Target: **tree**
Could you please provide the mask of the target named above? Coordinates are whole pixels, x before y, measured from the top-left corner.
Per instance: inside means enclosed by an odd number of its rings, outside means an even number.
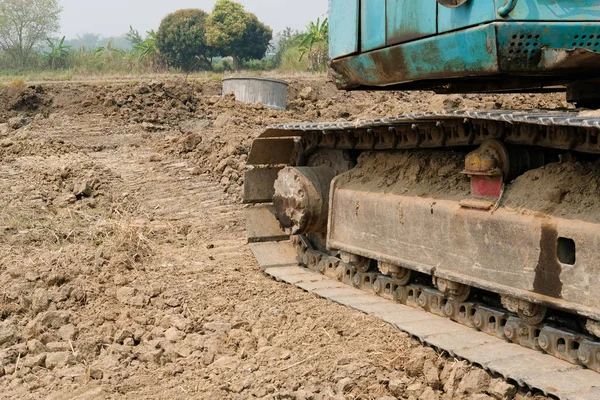
[[[285,29],[277,34],[275,38],[275,54],[274,59],[275,65],[280,66],[282,62],[283,55],[288,49],[293,48],[298,46],[301,40],[301,34],[297,30],[293,30],[291,27],[286,27]]]
[[[204,11],[197,9],[185,9],[174,12],[163,19],[156,35],[156,44],[161,54],[169,63],[173,67],[181,68],[185,71],[190,71],[202,67],[206,69],[211,69],[211,48],[207,45],[205,37],[205,26],[207,15]]]
[[[242,61],[250,59],[260,59],[264,57],[272,37],[272,29],[260,22],[254,14],[246,12],[241,4],[230,0],[218,0],[212,12],[207,21],[206,36],[207,43],[214,48],[217,53],[222,56],[231,56],[233,60],[233,67],[237,70],[241,65]]]
[[[36,48],[59,29],[60,14],[62,10],[57,0],[0,0],[0,48],[10,55],[20,66],[24,66]]]
[[[43,57],[51,68],[65,68],[71,55],[72,51],[72,47],[65,44],[65,37],[63,36],[61,40],[56,43],[49,39],[47,39],[50,51],[44,53]]]
[[[321,23],[320,18],[315,22],[317,23],[312,22],[306,27],[307,31],[301,35],[299,47],[300,53],[300,60],[308,53],[310,70],[317,70],[326,67],[328,56],[328,30],[329,28],[328,19],[324,19]]]
[[[132,47],[138,46],[141,45],[144,39],[143,39],[138,30],[134,29],[130,24],[130,28],[129,33],[125,34],[126,39],[131,43]]]

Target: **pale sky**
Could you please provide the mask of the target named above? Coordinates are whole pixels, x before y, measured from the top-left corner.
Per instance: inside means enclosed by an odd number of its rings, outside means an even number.
[[[142,34],[150,29],[158,29],[160,22],[164,16],[174,11],[185,8],[199,8],[210,13],[217,0],[59,0],[63,8],[61,23],[61,34],[74,39],[78,34],[89,33],[95,33],[105,36],[116,36],[128,32],[130,24]],[[238,0],[249,11],[257,15],[260,20],[271,27],[275,34],[289,26],[295,29],[303,29],[309,21],[325,16],[327,12],[328,0]]]

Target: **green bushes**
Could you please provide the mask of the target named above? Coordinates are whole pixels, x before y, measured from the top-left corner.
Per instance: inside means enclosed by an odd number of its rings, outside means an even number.
[[[327,50],[328,25],[327,20],[309,24],[305,33],[288,28],[278,34],[274,43],[270,43],[272,36],[270,28],[261,23],[256,16],[244,10],[242,4],[229,0],[218,0],[211,15],[199,9],[181,10],[168,15],[162,22],[158,31],[151,30],[142,35],[131,27],[129,33],[112,39],[102,46],[99,35],[85,34],[75,40],[55,39],[46,39],[46,45],[29,54],[26,58],[18,58],[6,51],[0,51],[0,76],[39,76],[41,71],[57,71],[54,75],[67,76],[91,74],[134,74],[173,71],[212,70],[218,74],[236,70],[262,71],[277,70],[287,73],[311,71],[325,71],[328,59]]]
[[[197,69],[211,69],[211,63],[210,58],[213,51],[207,44],[205,37],[206,29],[206,21],[208,14],[201,10],[197,9],[188,9],[184,10],[180,10],[165,17],[162,22],[156,36],[156,43],[161,55],[167,60],[170,66],[183,69],[185,71],[191,71]]]

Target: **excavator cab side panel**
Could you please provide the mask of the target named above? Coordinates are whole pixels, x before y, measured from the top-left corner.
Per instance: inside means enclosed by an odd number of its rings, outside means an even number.
[[[361,1],[361,51],[367,51],[386,46],[386,0],[374,0],[364,1]]]
[[[418,1],[408,0],[387,0],[387,7],[386,11],[387,21],[387,45],[392,45],[405,42],[433,35],[437,33],[437,13],[436,0],[422,0]],[[370,0],[363,0],[363,4],[368,2]]]
[[[330,17],[329,15],[330,29],[329,51],[331,59],[345,56],[359,52],[359,0],[330,0]]]

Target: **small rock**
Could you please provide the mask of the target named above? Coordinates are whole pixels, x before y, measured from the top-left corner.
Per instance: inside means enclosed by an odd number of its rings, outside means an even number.
[[[117,286],[124,286],[128,284],[129,283],[129,279],[128,279],[122,274],[117,274],[113,279],[114,284]]]
[[[92,195],[93,189],[93,185],[91,181],[89,180],[81,180],[74,183],[73,194],[78,198],[86,197],[90,197]]]
[[[337,382],[336,387],[336,392],[339,394],[343,394],[348,392],[352,390],[352,389],[355,385],[354,380],[351,378],[347,377],[342,379]]]
[[[231,123],[232,118],[230,114],[226,112],[221,114],[220,114],[213,123],[213,127],[218,128],[222,128],[226,126]]]
[[[126,346],[131,347],[135,346],[135,340],[132,338],[130,337],[123,340],[123,345]]]
[[[133,338],[133,334],[129,331],[123,329],[116,332],[114,338],[114,342],[118,343],[119,344],[123,344],[125,340],[129,338]]]
[[[114,98],[109,97],[104,101],[103,106],[107,108],[108,108],[116,106],[117,104]]]
[[[198,133],[202,131],[210,126],[210,121],[205,119],[195,119],[181,122],[179,126],[179,130],[184,134],[194,134]]]
[[[47,369],[63,368],[74,363],[74,358],[71,352],[65,352],[49,353],[46,357],[45,361],[45,365]]]
[[[54,329],[58,329],[69,322],[70,317],[70,313],[67,311],[49,311],[38,315],[40,323],[45,327]]]
[[[165,335],[165,329],[159,326],[155,327],[154,327],[151,332],[151,337],[154,339],[163,338]]]
[[[68,325],[64,325],[58,330],[58,334],[64,342],[65,341],[74,340],[77,333],[77,328],[72,324],[66,324]]]
[[[469,396],[469,400],[494,400],[494,398],[486,394],[482,393],[480,394],[476,394]]]
[[[46,352],[47,350],[45,345],[40,341],[36,339],[32,339],[27,342],[27,346],[28,352],[30,355],[34,355]]]
[[[405,367],[406,372],[408,376],[412,377],[416,377],[421,375],[423,370],[424,363],[424,359],[421,357],[416,356],[418,357],[413,357],[406,362]]]
[[[48,307],[50,302],[48,297],[47,290],[41,288],[34,290],[31,298],[31,302],[32,310],[36,313],[45,311]]]
[[[494,379],[490,384],[486,392],[494,397],[499,400],[509,400],[513,399],[517,392],[517,387],[501,379]]]
[[[16,378],[12,380],[11,381],[8,386],[12,389],[16,389],[23,386],[23,379],[19,378]]]
[[[92,363],[90,367],[90,371],[94,371],[95,376],[100,376],[100,375],[104,376],[114,371],[119,368],[121,364],[119,360],[115,355],[109,354],[98,360]]]
[[[2,346],[6,344],[12,344],[17,341],[18,336],[16,328],[12,326],[8,326],[0,328],[0,346]]]
[[[426,387],[425,389],[419,397],[418,399],[421,400],[438,400],[440,399],[440,395],[430,387]]]
[[[122,303],[134,306],[141,307],[146,306],[150,300],[148,296],[140,295],[136,295],[138,291],[134,288],[125,286],[120,288],[116,291],[116,296],[118,300]]]
[[[184,139],[182,143],[182,153],[188,153],[194,151],[202,141],[203,139],[200,135],[194,134],[188,134]]]
[[[140,347],[137,353],[136,353],[139,360],[149,363],[160,364],[161,360],[164,350],[162,349],[148,348],[143,345],[141,349]]]
[[[71,347],[69,343],[67,342],[49,342],[45,346],[49,352],[63,352],[70,351]]]
[[[306,87],[300,91],[299,96],[302,100],[306,100],[313,101],[317,99],[317,96],[315,91],[312,87],[308,86]]]
[[[404,393],[405,385],[403,381],[397,379],[395,380],[390,380],[389,384],[388,385],[389,390],[394,396],[399,397]]]
[[[146,294],[151,298],[154,298],[159,296],[163,291],[163,285],[160,283],[154,282],[145,290]]]
[[[159,125],[147,122],[142,122],[141,126],[144,131],[149,132],[156,132],[162,130],[164,130],[164,128]]]
[[[22,362],[22,365],[26,367],[31,368],[38,366],[45,366],[46,354],[44,353],[41,354],[35,355],[30,355],[24,358]]]
[[[440,389],[442,384],[441,383],[439,375],[439,371],[432,361],[428,360],[424,363],[423,372],[428,385],[432,388],[435,389]]]
[[[406,396],[413,396],[415,397],[420,395],[423,391],[423,385],[421,382],[417,382],[410,385],[405,389],[404,394]]]
[[[470,394],[476,394],[485,392],[490,382],[490,377],[488,373],[481,369],[475,368],[466,374],[460,382],[457,390],[461,393]]]
[[[75,379],[84,376],[87,372],[86,366],[80,365],[76,365],[71,367],[58,369],[55,371],[55,375],[59,378],[64,378]]]
[[[135,295],[137,291],[133,288],[128,286],[124,286],[124,287],[117,289],[117,300],[118,300],[122,303],[128,304],[127,303],[131,297],[135,296]]]
[[[165,300],[165,304],[173,308],[178,307],[181,305],[181,301],[179,299],[172,297]]]
[[[16,130],[28,124],[30,122],[25,118],[20,116],[18,117],[14,117],[9,119],[8,121],[8,125],[11,129]]]
[[[228,333],[232,328],[231,324],[230,323],[220,322],[211,322],[204,325],[204,329],[209,331],[218,332]]]
[[[177,329],[178,328],[170,327],[165,333],[165,339],[171,342],[178,342],[184,339],[184,334]]]
[[[94,367],[92,367],[89,369],[89,373],[90,379],[95,380],[100,380],[103,378],[104,374],[102,370],[98,368]]]

